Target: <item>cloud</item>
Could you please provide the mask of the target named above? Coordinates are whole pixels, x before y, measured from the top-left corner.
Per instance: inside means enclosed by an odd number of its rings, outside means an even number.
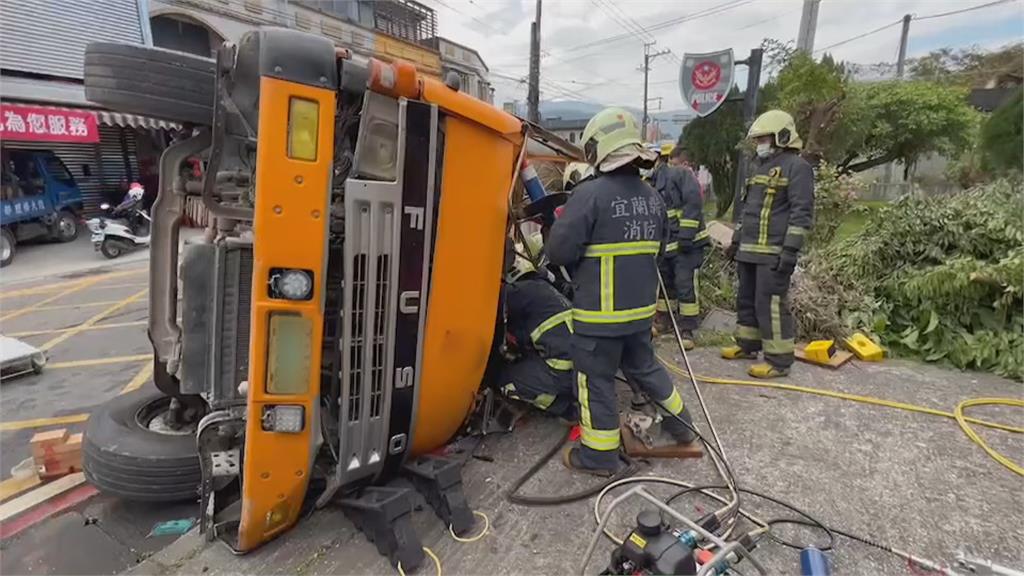
[[[684,108],[678,88],[679,56],[687,52],[704,52],[733,47],[736,59],[743,59],[764,37],[796,41],[801,12],[802,0],[545,0],[542,21],[542,98],[547,99],[584,99],[596,102],[641,107],[643,90],[643,38],[656,40],[653,50],[671,49],[672,54],[655,58],[650,71],[650,98],[662,97],[662,110]],[[441,34],[477,49],[494,72],[496,102],[526,99],[526,85],[518,80],[528,73],[530,24],[534,14],[534,0],[445,0],[444,5],[436,4]],[[983,4],[985,0],[915,0],[883,1],[827,0],[820,4],[815,46],[821,48],[900,20],[906,13],[922,16]],[[1022,21],[1022,3],[1018,0],[999,6],[932,20],[911,21],[908,57],[923,53],[939,45],[995,47],[1013,39],[1004,23],[1008,20]],[[901,26],[896,26],[829,50],[836,58],[864,64],[896,61]],[[668,26],[648,33],[640,32],[636,24],[648,29],[679,18],[730,6],[719,13]],[[745,68],[737,69],[737,83],[745,82]]]

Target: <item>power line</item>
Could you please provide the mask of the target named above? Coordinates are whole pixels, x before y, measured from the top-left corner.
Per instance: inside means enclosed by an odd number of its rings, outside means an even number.
[[[934,14],[918,17],[913,17],[912,20],[925,20],[944,17],[959,14],[996,6],[1014,1],[1015,0],[997,0],[997,1],[948,12]]]
[[[737,29],[737,31],[740,31],[755,27],[759,25],[774,21],[801,11],[802,11],[802,7],[799,7],[794,10],[787,11],[772,17],[754,22]]]
[[[623,12],[613,3],[608,0],[591,0],[591,3],[605,11],[617,24],[625,30],[634,34],[642,41],[646,42],[654,39],[644,26],[640,24]]]
[[[869,31],[858,35],[836,43],[814,50],[814,53],[818,53],[824,51],[849,43],[874,34],[897,25],[902,25],[902,19],[901,19]]]

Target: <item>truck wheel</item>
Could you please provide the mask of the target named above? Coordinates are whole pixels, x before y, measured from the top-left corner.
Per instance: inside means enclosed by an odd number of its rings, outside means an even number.
[[[215,60],[163,49],[107,42],[94,42],[86,46],[84,76],[85,93],[88,100],[113,110],[139,114],[173,121],[207,125],[212,123],[215,83]]]
[[[180,501],[197,498],[201,477],[201,472],[194,428],[175,430],[170,429],[163,420],[172,399],[149,385],[115,398],[104,404],[89,416],[83,441],[83,470],[88,481],[104,493],[131,500],[154,502]]]
[[[110,238],[105,238],[102,242],[100,248],[101,253],[108,259],[116,259],[126,251],[126,246],[122,241]]]
[[[16,242],[15,237],[11,231],[5,227],[0,230],[0,267],[5,267],[13,261],[16,251]]]
[[[64,210],[59,213],[57,221],[53,225],[53,234],[54,239],[60,242],[69,242],[74,240],[78,237],[79,231],[78,220],[72,212]]]

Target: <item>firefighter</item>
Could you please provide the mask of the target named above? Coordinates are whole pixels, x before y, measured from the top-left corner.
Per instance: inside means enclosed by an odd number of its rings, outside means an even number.
[[[615,377],[618,370],[667,411],[662,428],[677,443],[690,443],[695,437],[688,411],[664,368],[656,361],[650,333],[658,289],[657,257],[664,249],[667,225],[665,208],[657,193],[641,179],[640,170],[655,161],[654,154],[643,147],[635,118],[623,108],[608,108],[595,115],[588,123],[581,138],[586,160],[595,167],[595,178],[577,186],[551,231],[544,248],[552,263],[570,268],[574,280],[572,356],[576,374],[576,389],[580,410],[581,445],[572,447],[564,453],[564,463],[570,468],[604,476],[613,475],[621,467],[619,422]]]
[[[676,215],[674,242],[677,252],[674,258],[674,276],[678,306],[679,324],[684,346],[688,350],[694,347],[693,332],[698,328],[700,311],[698,300],[699,274],[702,265],[709,236],[705,228],[703,212],[703,200],[699,183],[694,173],[686,164],[683,147],[677,147],[671,153],[669,169],[666,173],[666,193],[670,198],[669,216]]]
[[[572,371],[573,366],[570,356],[570,339],[572,332],[571,308],[568,301],[542,276],[538,274],[533,264],[522,256],[516,255],[510,270],[506,273],[505,298],[506,326],[513,348],[517,352],[515,361],[507,362],[500,371],[498,383],[503,394],[510,398],[526,402],[550,414],[572,421],[577,419]]]
[[[565,168],[563,176],[563,192],[570,192],[579,184],[593,176],[593,168],[588,164],[584,162],[570,162]]]
[[[664,281],[667,298],[658,298],[656,305],[656,313],[653,324],[655,334],[668,334],[672,332],[671,321],[668,316],[669,310],[677,307],[676,259],[679,245],[673,240],[678,236],[679,196],[669,189],[673,180],[668,174],[673,170],[669,162],[675,146],[669,143],[661,145],[658,163],[652,174],[651,183],[659,194],[666,208],[668,223],[667,233],[668,239],[665,252],[659,262],[659,270]]]
[[[758,379],[786,376],[794,360],[794,323],[790,311],[788,296],[791,275],[795,268],[799,253],[812,226],[814,181],[812,167],[798,155],[802,145],[792,116],[780,110],[771,110],[758,117],[749,130],[748,137],[756,147],[756,156],[752,162],[752,173],[734,207],[736,226],[727,255],[736,259],[738,280],[736,345],[722,349],[722,357],[729,359],[754,359],[763,351],[765,362],[753,365],[747,372]]]

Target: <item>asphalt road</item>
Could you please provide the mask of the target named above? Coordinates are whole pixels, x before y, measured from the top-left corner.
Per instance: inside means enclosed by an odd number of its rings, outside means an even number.
[[[22,254],[12,266],[22,267],[18,276],[0,272],[0,328],[5,335],[15,337],[46,351],[49,361],[42,373],[6,378],[0,383],[0,446],[2,478],[9,477],[11,467],[30,455],[29,440],[37,432],[66,427],[70,433],[82,431],[85,418],[93,408],[128,389],[151,385],[150,349],[144,324],[147,316],[147,266],[135,260],[96,263],[90,251],[77,256],[82,262],[65,263],[64,273],[18,281],[18,277],[31,276],[32,261],[39,262],[38,270],[49,270],[39,254]],[[0,574],[115,574],[123,571],[174,541],[174,536],[149,536],[155,523],[197,516],[196,503],[153,506],[130,503],[98,495],[60,512],[0,542]],[[68,245],[53,245],[55,261],[68,257]]]

